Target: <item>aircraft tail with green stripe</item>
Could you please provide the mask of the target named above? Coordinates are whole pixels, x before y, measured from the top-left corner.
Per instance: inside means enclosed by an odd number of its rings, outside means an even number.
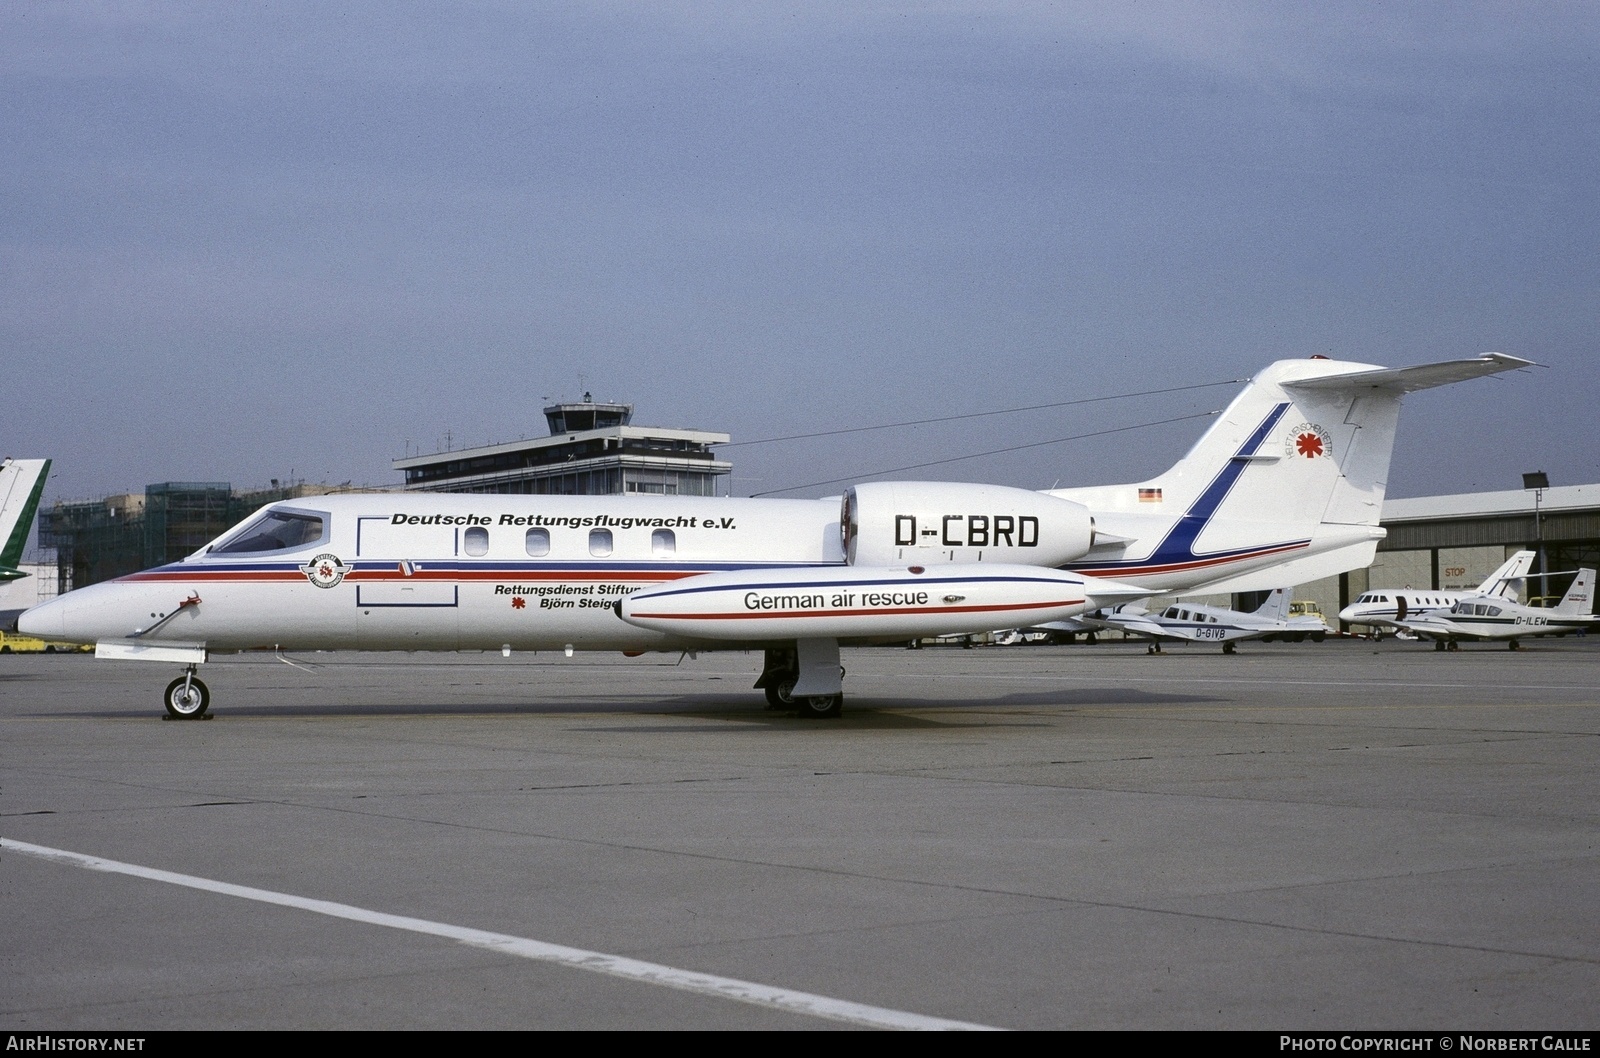
[[[35,460],[20,460],[7,458],[0,462],[0,584],[29,575],[19,569],[24,549],[31,530],[51,463],[49,459]]]

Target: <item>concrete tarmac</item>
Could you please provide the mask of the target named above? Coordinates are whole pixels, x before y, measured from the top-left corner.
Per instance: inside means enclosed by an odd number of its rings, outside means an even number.
[[[759,656],[305,655],[310,672],[255,654],[206,664],[214,720],[164,722],[158,697],[178,667],[55,656],[0,656],[0,907],[0,1025],[9,1030],[245,1028],[837,1028],[859,1023],[823,1007],[689,987],[696,973],[900,1012],[1003,1028],[1594,1030],[1600,1022],[1600,636],[1438,653],[1416,643],[1241,644],[1238,654],[1181,646],[1155,658],[1130,645],[846,651],[846,715],[824,722],[768,712],[753,683]],[[95,871],[17,843],[359,910],[367,920],[147,875]],[[508,940],[473,946],[448,930],[476,930],[579,949],[578,965],[524,957]],[[583,951],[644,961],[672,971],[621,978],[581,969]],[[439,925],[431,935],[382,916]]]

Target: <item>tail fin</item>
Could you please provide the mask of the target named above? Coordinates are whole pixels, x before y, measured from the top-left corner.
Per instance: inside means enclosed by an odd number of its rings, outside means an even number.
[[[1287,620],[1290,611],[1291,601],[1291,588],[1279,588],[1271,591],[1265,600],[1252,615],[1264,619],[1282,621]]]
[[[1552,612],[1565,615],[1587,615],[1592,611],[1593,599],[1593,590],[1596,578],[1596,570],[1588,568],[1581,568],[1568,590]]]
[[[40,500],[51,460],[17,460],[9,458],[0,463],[0,580],[9,580],[24,576],[18,569]]]
[[[1188,453],[1160,477],[1134,485],[1051,491],[1090,506],[1109,534],[1135,535],[1117,528],[1119,513],[1136,516],[1126,524],[1144,534],[1153,516],[1171,519],[1157,540],[1138,539],[1123,554],[1143,559],[1142,567],[1211,571],[1217,577],[1183,585],[1184,590],[1248,591],[1313,580],[1369,565],[1384,534],[1379,524],[1402,397],[1409,392],[1529,366],[1530,361],[1491,352],[1477,358],[1397,369],[1319,358],[1279,361],[1260,371]],[[1112,575],[1129,576],[1126,558]]]
[[[1219,517],[1377,526],[1385,492],[1401,398],[1409,392],[1530,365],[1528,361],[1493,353],[1473,359],[1398,369],[1323,359],[1280,361],[1262,370],[1183,459],[1151,484],[1161,491],[1165,503],[1197,501],[1218,482],[1219,472],[1235,469],[1225,495],[1217,497]]]
[[[1477,588],[1478,593],[1484,595],[1495,595],[1515,599],[1519,597],[1521,584],[1525,579],[1535,555],[1535,551],[1518,551]]]

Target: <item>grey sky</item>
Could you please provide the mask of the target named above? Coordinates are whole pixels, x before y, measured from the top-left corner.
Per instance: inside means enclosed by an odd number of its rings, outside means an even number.
[[[737,440],[1246,377],[1274,358],[1320,353],[1397,366],[1500,349],[1550,367],[1410,397],[1391,479],[1392,496],[1517,487],[1521,470],[1546,469],[1557,485],[1600,480],[1593,407],[1600,390],[1600,10],[1590,3],[1386,5],[867,3],[129,4],[16,3],[0,8],[0,334],[10,392],[0,453],[57,460],[47,499],[87,497],[172,480],[396,482],[389,460],[452,436],[457,447],[543,433],[542,403],[582,393],[636,402],[641,423],[725,430]],[[1225,388],[834,440],[732,449],[738,494],[1206,411],[1226,403]],[[1137,480],[1170,464],[1205,425],[1191,421],[908,474],[1039,487]]]

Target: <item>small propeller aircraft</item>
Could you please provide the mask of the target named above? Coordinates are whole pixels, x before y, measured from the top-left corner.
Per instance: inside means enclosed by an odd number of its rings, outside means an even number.
[[[96,656],[183,664],[162,700],[175,718],[205,715],[211,696],[195,670],[212,652],[248,650],[763,651],[759,687],[771,705],[809,716],[836,716],[843,700],[840,647],[1047,623],[1157,594],[1262,590],[1367,566],[1385,533],[1378,523],[1403,394],[1525,367],[1529,361],[1492,352],[1479,357],[1400,369],[1316,357],[1275,362],[1256,375],[1181,461],[1153,480],[1133,484],[1042,491],[951,482],[872,482],[821,500],[664,496],[559,496],[411,493],[336,495],[272,503],[185,560],[76,590],[26,612],[18,624],[26,634],[96,643]]]
[[[1179,601],[1157,613],[1149,613],[1138,603],[1126,603],[1108,612],[1086,614],[1081,620],[1106,630],[1114,630],[1151,640],[1147,653],[1160,654],[1162,641],[1179,642],[1217,643],[1225,654],[1235,654],[1237,642],[1247,640],[1281,640],[1299,642],[1308,638],[1320,643],[1330,630],[1320,617],[1290,615],[1290,589],[1279,588],[1272,591],[1258,609],[1247,613],[1224,607]]]
[[[1564,596],[1553,608],[1530,607],[1499,595],[1479,594],[1458,600],[1449,609],[1425,613],[1400,623],[1402,627],[1434,640],[1436,650],[1458,650],[1460,641],[1507,641],[1510,650],[1519,649],[1519,640],[1527,637],[1581,633],[1600,627],[1600,618],[1593,615],[1593,592],[1596,576],[1595,569],[1584,568],[1579,570]]]

